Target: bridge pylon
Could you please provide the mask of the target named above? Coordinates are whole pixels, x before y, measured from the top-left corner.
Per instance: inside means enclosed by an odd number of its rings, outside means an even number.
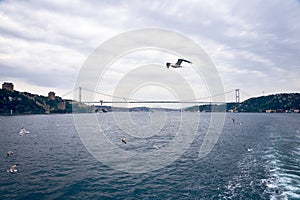
[[[235,99],[236,103],[240,103],[240,91],[241,90],[237,89],[235,91]]]

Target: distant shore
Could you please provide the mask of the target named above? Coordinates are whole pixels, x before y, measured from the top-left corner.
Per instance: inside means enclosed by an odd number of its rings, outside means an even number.
[[[248,99],[242,102],[232,102],[224,104],[210,104],[210,103],[178,109],[162,108],[154,108],[142,106],[143,107],[133,107],[129,108],[121,107],[115,107],[103,105],[89,105],[72,100],[62,98],[54,95],[54,92],[50,92],[48,97],[27,92],[12,91],[4,89],[0,89],[0,115],[3,116],[29,115],[36,114],[57,114],[92,113],[121,112],[156,112],[161,111],[172,112],[170,111],[179,112],[226,112],[239,113],[243,112],[248,113],[300,113],[300,93],[284,93],[258,97]]]

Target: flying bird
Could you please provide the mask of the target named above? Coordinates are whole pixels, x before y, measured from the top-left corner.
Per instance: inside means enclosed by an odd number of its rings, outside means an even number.
[[[121,140],[124,144],[128,143],[126,141],[126,138],[121,138]]]
[[[19,134],[22,135],[30,133],[30,132],[26,130],[26,129],[22,127],[20,130]]]
[[[181,68],[182,67],[181,64],[183,62],[191,63],[193,62],[183,59],[178,59],[176,63],[174,64],[170,63],[166,63],[167,68],[171,67],[176,68]]]
[[[10,169],[6,171],[10,173],[14,173],[18,171],[16,168],[18,164],[13,164],[15,165],[11,165]]]
[[[12,156],[13,155],[13,151],[8,151],[7,154],[7,156]]]

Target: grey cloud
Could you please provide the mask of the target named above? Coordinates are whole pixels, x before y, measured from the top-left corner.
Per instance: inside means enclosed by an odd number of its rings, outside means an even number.
[[[300,64],[299,56],[300,50],[300,10],[299,2],[291,0],[285,1],[258,1],[191,1],[187,2],[179,1],[90,1],[86,2],[76,1],[65,2],[43,1],[0,1],[0,16],[1,20],[0,29],[0,55],[1,81],[10,76],[25,78],[32,84],[40,84],[46,86],[53,86],[54,81],[47,78],[40,78],[49,73],[55,78],[56,82],[64,84],[64,79],[71,80],[70,75],[75,77],[75,73],[67,73],[80,68],[84,59],[75,59],[74,57],[86,56],[105,40],[124,31],[144,27],[158,27],[171,29],[182,33],[194,39],[210,51],[214,62],[221,71],[226,83],[231,87],[243,87],[251,90],[253,94],[264,88],[281,89],[297,88],[297,78],[294,74],[299,72]],[[48,70],[36,71],[36,67],[32,66],[36,60],[30,61],[23,58],[16,48],[34,54],[33,56],[49,54],[49,61],[62,66],[60,72],[50,72],[55,66],[47,66]],[[52,45],[54,49],[66,49],[67,55],[57,56],[58,52],[47,51],[47,45]],[[45,46],[39,50],[44,53],[35,52],[30,49],[30,45],[23,46],[20,41],[30,44]],[[292,85],[287,82],[278,82],[277,78],[284,77],[291,80]],[[269,77],[263,80],[259,79],[262,74]],[[255,77],[260,80],[260,85],[255,81]],[[9,69],[10,73],[6,73],[4,69]],[[220,51],[214,49],[220,47]],[[63,55],[64,51],[59,50]],[[6,57],[13,57],[11,60]],[[23,62],[23,66],[19,65]]]

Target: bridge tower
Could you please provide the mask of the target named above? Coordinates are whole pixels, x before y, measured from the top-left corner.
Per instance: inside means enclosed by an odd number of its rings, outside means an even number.
[[[81,104],[81,97],[82,89],[83,88],[79,87],[79,101]]]
[[[239,89],[236,89],[235,92],[235,97],[236,103],[240,103],[240,93]]]

